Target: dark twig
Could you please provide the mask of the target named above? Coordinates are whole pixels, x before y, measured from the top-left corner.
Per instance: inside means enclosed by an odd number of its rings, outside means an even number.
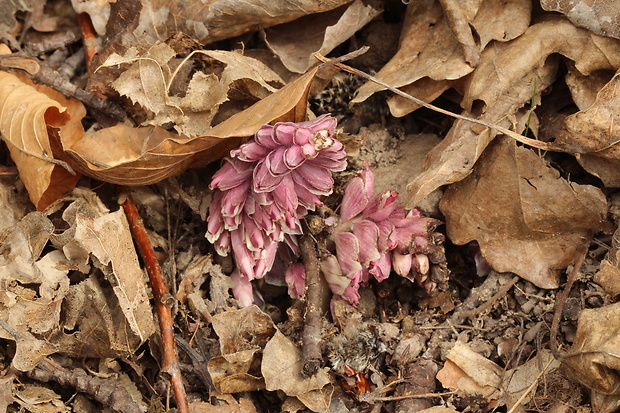
[[[122,199],[122,206],[128,219],[131,230],[139,251],[144,261],[151,284],[162,337],[162,371],[170,375],[170,379],[178,410],[181,413],[187,413],[189,408],[176,353],[172,312],[172,303],[174,299],[170,293],[161,268],[156,257],[142,220],[130,196],[126,187],[118,186],[118,192]]]
[[[46,85],[54,89],[68,97],[73,97],[79,100],[88,106],[118,120],[122,120],[126,118],[124,111],[115,103],[108,99],[93,95],[71,83],[70,81],[56,71],[44,64],[37,57],[28,56],[22,53],[13,53],[13,54],[0,56],[0,69],[5,70],[12,70],[21,72],[25,74],[37,83]]]
[[[322,323],[321,312],[323,307],[322,302],[322,297],[319,261],[317,257],[315,242],[311,235],[306,234],[301,237],[300,246],[301,256],[306,275],[306,304],[305,323],[303,333],[303,356],[302,373],[309,378],[317,373],[322,363],[321,340]]]
[[[130,393],[125,388],[120,385],[116,377],[104,378],[90,375],[84,370],[80,368],[76,368],[69,370],[48,359],[43,359],[33,370],[28,373],[29,377],[42,382],[54,381],[63,386],[72,386],[77,390],[87,394],[104,405],[118,412],[129,413],[141,413],[143,410],[139,404],[133,400]]]
[[[557,334],[560,320],[564,305],[575,281],[588,251],[588,243],[586,243],[584,250],[578,257],[568,278],[564,289],[556,300],[556,305],[550,333],[550,341],[549,343],[552,353],[556,359],[560,358],[559,350],[557,340]]]

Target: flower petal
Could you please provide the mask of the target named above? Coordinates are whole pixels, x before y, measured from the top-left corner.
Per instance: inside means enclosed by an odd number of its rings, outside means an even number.
[[[359,256],[360,252],[358,239],[354,234],[347,232],[343,232],[334,234],[334,240],[336,247],[336,255],[341,269],[344,276],[351,278],[358,272],[362,271],[362,266],[359,260]]]
[[[344,293],[351,281],[349,278],[344,276],[341,269],[337,258],[333,255],[329,255],[322,259],[320,264],[321,270],[331,290],[335,294],[340,295]]]
[[[265,147],[269,149],[274,149],[282,145],[275,140],[274,126],[270,125],[264,125],[257,131],[255,135],[255,139],[260,145]]]
[[[238,149],[231,151],[231,157],[235,157],[243,161],[248,162],[256,162],[264,158],[270,152],[270,148],[267,147],[260,144],[255,140],[252,140],[240,146]]]
[[[412,266],[412,262],[413,256],[410,254],[400,254],[396,252],[392,252],[392,265],[395,272],[399,275],[403,277],[407,277],[411,270]]]
[[[279,185],[282,180],[282,176],[275,176],[271,174],[264,160],[261,160],[256,166],[253,173],[253,181],[254,191],[259,192],[268,192],[273,190]]]
[[[380,253],[377,246],[379,233],[379,230],[376,224],[368,220],[364,220],[353,225],[353,233],[356,237],[358,239],[360,252],[359,253],[359,260],[362,265],[367,266],[370,262],[380,258]]]
[[[277,176],[288,174],[292,170],[285,164],[285,155],[288,148],[286,147],[280,147],[275,150],[269,153],[265,159],[265,164],[269,170],[272,175]]]
[[[290,146],[294,144],[294,135],[299,126],[297,124],[289,122],[285,122],[281,123],[277,123],[274,128],[274,138],[275,142],[277,142],[279,147],[286,146]]]
[[[360,214],[366,207],[368,205],[369,199],[368,195],[365,189],[366,187],[362,177],[357,176],[351,179],[345,188],[343,199],[341,204],[340,213],[342,221],[347,221]]]
[[[236,270],[231,274],[231,278],[233,283],[232,292],[233,290],[233,296],[240,302],[242,306],[247,307],[253,304],[254,300],[253,295],[253,290],[252,285],[248,279],[240,274],[238,270]]]
[[[284,157],[284,162],[288,169],[292,169],[296,168],[305,162],[307,156],[305,154],[302,150],[302,147],[296,145],[290,147],[285,150]]]
[[[375,261],[371,262],[371,266],[369,270],[372,275],[374,276],[377,281],[382,281],[390,276],[391,268],[391,253],[387,252],[382,254],[380,259]]]
[[[290,297],[294,299],[299,298],[303,296],[305,292],[305,283],[306,275],[305,270],[303,264],[299,263],[294,263],[288,267],[285,273],[285,279],[288,286],[288,292]]]

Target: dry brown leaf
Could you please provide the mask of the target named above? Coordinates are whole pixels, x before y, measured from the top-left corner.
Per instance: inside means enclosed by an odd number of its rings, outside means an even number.
[[[444,366],[437,374],[436,378],[441,382],[443,386],[452,389],[461,391],[472,395],[476,394],[481,395],[491,401],[497,401],[500,395],[497,389],[501,382],[503,370],[501,367],[481,355],[477,353],[464,343],[460,341],[456,341],[455,345],[449,352]]]
[[[276,332],[269,342],[265,346],[261,368],[265,382],[267,391],[281,390],[289,396],[299,396],[314,390],[319,390],[330,383],[330,377],[326,368],[321,370],[315,375],[310,377],[305,377],[302,373],[302,365],[303,363],[301,350],[288,338],[278,331]]]
[[[269,1],[250,0],[241,2],[232,0],[188,0],[181,2],[166,0],[125,0],[113,4],[107,30],[108,39],[102,52],[103,60],[113,52],[119,52],[131,46],[148,47],[156,42],[165,40],[178,32],[182,32],[204,44],[240,35],[244,33],[291,21],[306,15],[331,10],[349,2],[351,0],[329,0],[318,2],[313,0]]]
[[[566,118],[565,122],[566,130],[556,141],[556,145],[567,152],[576,153],[578,161],[587,171],[599,177],[607,187],[620,187],[620,172],[618,168],[620,164],[620,147],[617,133],[614,129],[615,119],[620,109],[620,76],[617,72],[612,79],[599,92],[594,103],[588,108]]]
[[[177,135],[155,126],[135,128],[122,124],[87,134],[81,139],[66,146],[67,152],[79,170],[86,174],[107,182],[129,185],[144,185],[154,183],[182,172],[191,167],[201,166],[221,158],[240,144],[242,137],[252,136],[262,125],[277,121],[298,121],[305,120],[308,90],[318,69],[317,67],[286,86],[212,128],[207,136],[193,138]]]
[[[20,337],[16,337],[0,327],[0,337],[16,341],[16,353],[12,361],[13,368],[23,371],[28,371],[35,367],[44,357],[57,351],[57,346],[47,340],[59,331],[61,305],[69,289],[68,266],[64,257],[59,251],[52,251],[40,259],[40,255],[54,230],[53,224],[42,213],[34,212],[27,215],[8,231],[0,246],[0,283],[3,287],[0,291],[0,316]]]
[[[72,239],[62,247],[67,257],[73,260],[82,261],[81,265],[87,265],[83,261],[92,261],[95,267],[99,269],[110,284],[118,303],[115,310],[120,310],[126,321],[129,331],[135,335],[139,343],[145,342],[155,331],[155,325],[148,296],[146,281],[138,260],[127,220],[122,209],[110,214],[96,197],[78,199],[64,211],[63,217],[71,226]],[[119,314],[114,316],[118,319],[122,319]],[[92,202],[98,203],[92,206]]]
[[[572,63],[568,62],[567,67],[567,72],[565,79],[567,85],[570,91],[572,99],[576,106],[581,110],[585,110],[593,104],[599,91],[612,79],[614,72],[607,70],[596,71],[587,76],[582,74],[576,69]]]
[[[337,46],[348,39],[380,13],[378,1],[364,2],[356,0],[352,3],[324,13],[310,15],[299,19],[293,22],[265,29],[265,40],[270,49],[277,55],[288,70],[297,73],[303,73],[319,61],[312,54],[317,53],[325,56]]]
[[[620,18],[618,14],[618,3],[614,1],[588,0],[541,0],[541,5],[545,11],[556,11],[565,15],[571,22],[577,26],[585,28],[599,35],[620,38]]]
[[[417,176],[407,187],[408,197],[407,205],[410,209],[421,204],[434,191],[444,185],[457,182],[469,175],[476,162],[487,146],[497,134],[495,130],[480,128],[470,122],[457,120],[441,143],[431,150],[425,160],[424,172]],[[488,106],[487,111],[478,118],[505,127],[518,123],[517,112],[525,103],[531,101],[535,88],[535,82],[539,93],[547,87],[554,81],[557,68],[558,60],[551,57],[546,62],[544,66],[533,71],[521,79],[515,79],[509,88],[503,92],[499,99]],[[539,102],[540,97],[538,93],[534,101]],[[472,114],[465,112],[464,115],[472,116]]]
[[[210,392],[210,398],[217,399],[217,406],[210,403],[197,401],[189,403],[189,409],[190,413],[256,413],[257,411],[253,403],[247,399],[242,397],[237,401],[232,395],[226,394],[219,394],[215,392]],[[223,402],[227,404],[220,404]]]
[[[13,387],[13,394],[15,397],[15,401],[25,410],[32,413],[60,413],[69,412],[72,410],[63,401],[59,395],[48,387],[39,384],[25,383],[21,385]]]
[[[377,78],[395,87],[403,87],[404,91],[424,101],[431,102],[450,86],[449,80],[459,79],[471,72],[479,60],[478,55],[490,40],[506,41],[514,39],[525,31],[529,24],[531,4],[528,0],[514,0],[507,2],[498,0],[472,1],[462,2],[443,2],[448,9],[445,16],[439,3],[430,1],[410,3],[402,30],[399,52],[376,74]],[[392,116],[403,116],[419,108],[417,104],[399,96],[393,96],[388,101]],[[360,88],[353,102],[362,102],[375,92],[385,89],[381,86],[370,82]],[[468,40],[467,32],[471,38],[470,25],[475,28],[481,45],[472,44],[472,39]],[[472,67],[466,62],[472,61]]]
[[[594,281],[602,287],[610,295],[614,298],[620,295],[620,229],[616,229],[611,240],[611,247],[600,264],[600,268],[594,276]]]
[[[208,364],[208,369],[217,390],[224,393],[257,390],[265,388],[265,383],[260,371],[260,362],[262,354],[262,350],[277,330],[271,318],[255,305],[238,310],[228,311],[215,315],[212,320],[214,330],[220,339],[221,356],[211,359]]]
[[[462,106],[470,111],[474,100],[481,100],[490,106],[514,84],[515,80],[525,78],[537,68],[542,67],[551,54],[558,53],[573,61],[577,70],[584,75],[603,69],[615,70],[620,67],[620,41],[595,35],[583,29],[578,28],[562,17],[554,16],[540,23],[532,25],[519,37],[509,43],[495,43],[485,49],[480,64],[468,80],[465,90]]]
[[[514,141],[504,138],[497,141],[487,149],[474,168],[474,173],[448,188],[440,204],[440,208],[445,215],[448,236],[455,244],[462,245],[473,240],[478,240],[484,257],[494,269],[500,272],[513,272],[542,288],[557,288],[559,284],[559,272],[572,263],[577,253],[592,234],[606,224],[607,204],[605,196],[600,189],[586,185],[577,185],[561,178],[558,171],[546,165],[544,160],[528,149],[517,147]]]
[[[385,82],[394,87],[401,87],[412,83],[424,77],[428,77],[434,80],[459,79],[474,70],[465,62],[463,50],[451,31],[445,18],[440,4],[432,0],[423,0],[409,3],[401,35],[399,50],[393,58],[376,74],[376,78]],[[374,93],[386,88],[375,83],[369,82],[358,89],[357,96],[351,101],[355,103],[363,102]]]
[[[595,391],[607,395],[620,395],[620,359],[618,355],[620,351],[620,302],[595,309],[585,309],[580,313],[575,341],[567,354],[562,355],[562,366],[568,369],[570,378]]]
[[[143,53],[139,53],[135,47],[130,48],[123,56],[112,54],[100,67],[109,67],[127,63],[131,65],[112,83],[113,88],[122,95],[126,96],[153,115],[142,124],[147,125],[163,126],[171,122],[180,134],[194,137],[207,135],[211,127],[211,122],[224,102],[229,101],[238,105],[243,104],[249,99],[259,100],[274,92],[284,84],[278,75],[259,61],[236,52],[199,50],[193,52],[181,61],[174,57],[178,54],[168,43],[158,42]],[[178,73],[186,66],[191,66],[198,57],[210,59],[212,67],[224,66],[219,74],[200,71],[193,73],[189,79],[185,79]],[[180,85],[179,89],[174,95],[170,90],[172,83]],[[177,92],[184,96],[176,96]],[[229,111],[235,108],[229,107]]]
[[[84,134],[80,121],[87,112],[81,103],[74,99],[67,99],[61,94],[46,86],[33,84],[29,79],[6,72],[0,72],[0,132],[19,171],[20,177],[27,189],[31,200],[38,210],[42,210],[73,187],[79,178],[78,174],[71,174],[66,168],[62,156],[50,141],[48,128],[56,129],[58,135],[65,139],[71,139],[76,135]],[[0,52],[5,53],[7,49],[0,49]]]

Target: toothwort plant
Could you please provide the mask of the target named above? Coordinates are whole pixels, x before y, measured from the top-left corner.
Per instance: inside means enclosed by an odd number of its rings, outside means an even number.
[[[343,145],[333,137],[337,121],[327,114],[313,120],[299,123],[280,123],[263,126],[252,139],[224,159],[222,167],[214,176],[210,186],[214,190],[206,237],[213,243],[218,254],[225,256],[232,251],[236,266],[232,275],[234,296],[244,305],[250,305],[254,300],[250,280],[264,277],[273,267],[285,281],[293,298],[302,296],[305,288],[305,272],[302,264],[296,263],[294,258],[299,255],[297,236],[302,234],[300,219],[322,204],[321,197],[331,194],[334,182],[331,174],[346,168],[346,156]],[[416,210],[408,211],[400,204],[397,191],[386,191],[373,196],[374,180],[372,172],[366,168],[348,183],[338,214],[327,218],[330,253],[322,258],[321,269],[336,299],[343,299],[357,306],[359,299],[358,288],[372,277],[379,281],[386,279],[393,269],[397,274],[423,284],[429,273],[429,257],[444,254],[433,231],[438,221],[424,217]],[[428,291],[434,287],[432,281],[424,284]],[[278,248],[283,242],[288,248]]]
[[[231,276],[234,282],[233,294],[244,306],[253,303],[251,280],[263,277],[272,268],[279,242],[286,242],[294,253],[298,252],[296,236],[302,233],[300,219],[317,206],[322,205],[321,197],[331,194],[334,182],[331,173],[344,170],[346,166],[346,155],[342,143],[333,138],[336,126],[336,119],[328,115],[323,115],[313,120],[299,123],[286,122],[262,126],[252,139],[231,153],[231,157],[225,159],[222,167],[214,176],[210,186],[214,191],[208,222],[207,239],[213,243],[218,254],[225,256],[232,250],[236,268]]]

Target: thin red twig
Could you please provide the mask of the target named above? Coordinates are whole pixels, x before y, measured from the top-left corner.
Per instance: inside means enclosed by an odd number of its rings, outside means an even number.
[[[170,375],[170,379],[178,410],[181,413],[189,413],[189,408],[176,353],[173,325],[172,310],[172,303],[174,299],[170,293],[161,268],[157,260],[142,220],[135,205],[132,200],[126,187],[118,186],[118,192],[123,201],[121,204],[127,217],[133,236],[146,267],[151,284],[162,337],[162,370]]]
[[[83,45],[84,51],[84,56],[88,72],[91,73],[90,69],[91,63],[93,58],[97,52],[97,35],[94,29],[90,16],[86,13],[79,13],[78,16],[78,20],[82,34]]]

